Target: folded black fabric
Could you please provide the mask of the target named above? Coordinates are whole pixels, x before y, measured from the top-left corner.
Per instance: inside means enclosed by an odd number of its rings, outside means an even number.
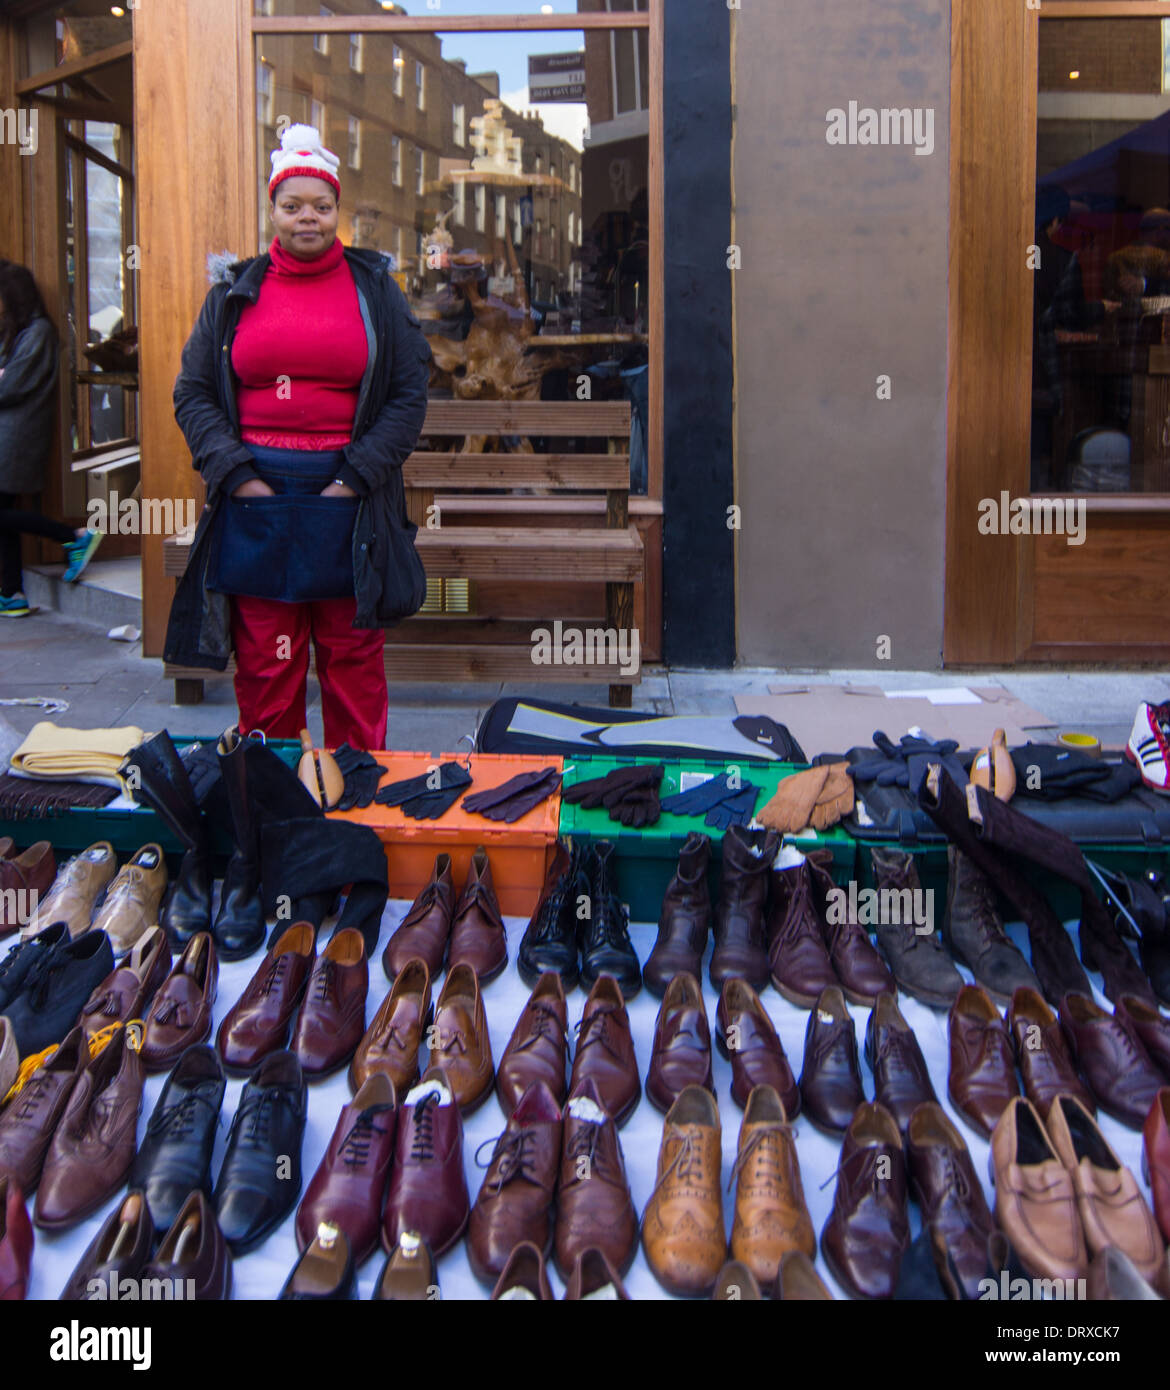
[[[351,822],[321,817],[308,817],[285,820],[264,820],[261,829],[261,874],[267,916],[277,915],[282,897],[294,903],[319,896],[325,906],[347,885],[351,885],[334,932],[353,926],[363,934],[368,954],[376,948],[382,915],[388,896],[388,875],[385,851],[376,833],[370,827]]]
[[[1128,762],[1107,762],[1077,750],[1064,749],[1058,745],[1029,743],[1010,750],[1017,777],[1016,795],[1051,801],[1060,800],[1076,794],[1106,803],[1117,801],[1141,784],[1140,773]]]
[[[514,823],[554,793],[560,784],[562,776],[552,767],[519,774],[497,787],[465,797],[462,804],[463,809],[491,820]]]

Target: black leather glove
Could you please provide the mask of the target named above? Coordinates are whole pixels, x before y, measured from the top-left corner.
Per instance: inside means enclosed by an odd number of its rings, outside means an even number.
[[[520,819],[555,792],[561,781],[561,775],[552,767],[520,774],[497,787],[464,797],[462,808],[491,820],[512,823]]]
[[[346,743],[340,746],[334,753],[335,761],[344,778],[344,790],[337,809],[344,811],[357,807],[364,808],[370,805],[385,770],[368,752],[356,750]]]
[[[437,820],[457,801],[463,792],[472,782],[471,775],[459,763],[446,763],[439,766],[439,785],[433,789],[427,788],[400,803],[403,814],[413,819],[426,820]]]
[[[663,765],[657,764],[614,769],[604,777],[589,780],[563,790],[561,800],[580,805],[587,810],[605,808],[611,820],[637,828],[656,823],[660,816],[660,804],[657,795],[664,771]]]

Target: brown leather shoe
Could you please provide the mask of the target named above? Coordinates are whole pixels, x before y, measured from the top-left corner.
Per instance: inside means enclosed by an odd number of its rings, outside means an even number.
[[[619,985],[611,976],[600,976],[588,996],[578,1028],[578,1035],[569,1089],[573,1094],[587,1077],[595,1082],[603,1107],[620,1129],[632,1114],[641,1097],[641,1083],[628,1016]]]
[[[494,1285],[516,1246],[527,1241],[543,1252],[551,1245],[553,1204],[562,1144],[562,1117],[560,1108],[547,1086],[540,1080],[533,1083],[507,1122],[505,1130],[495,1142],[489,1166],[472,1209],[468,1228],[467,1251],[472,1272],[483,1282]]]
[[[710,1301],[763,1301],[763,1297],[757,1280],[751,1269],[744,1263],[737,1260],[730,1260],[721,1268]]]
[[[1079,1077],[1058,1018],[1038,992],[1024,986],[1014,992],[1007,1016],[1007,1023],[1014,1044],[1016,1061],[1023,1079],[1023,1091],[1045,1122],[1053,1100],[1061,1093],[1074,1096],[1094,1115],[1095,1105],[1090,1094]]]
[[[28,1196],[37,1187],[50,1143],[79,1078],[89,1061],[89,1053],[83,1030],[75,1027],[57,1049],[31,1076],[22,1088],[0,1112],[0,1173],[7,1173]]]
[[[1019,1095],[1008,1102],[992,1134],[989,1170],[996,1189],[995,1218],[1029,1275],[1047,1279],[1081,1279],[1087,1275],[1088,1257],[1072,1176],[1065,1169],[1033,1104]]]
[[[1071,1177],[1089,1254],[1094,1256],[1110,1246],[1124,1250],[1144,1278],[1152,1282],[1160,1276],[1166,1260],[1165,1248],[1157,1225],[1132,1172],[1123,1166],[1086,1108],[1073,1096],[1058,1096],[1051,1107],[1046,1126],[1053,1149]]]
[[[953,1269],[961,1281],[966,1299],[978,1299],[980,1282],[988,1273],[987,1243],[995,1226],[965,1142],[940,1105],[926,1102],[913,1112],[906,1135],[906,1152],[912,1189],[921,1208],[924,1228],[947,1249]]]
[[[657,1181],[643,1216],[642,1231],[643,1247],[652,1272],[666,1291],[680,1296],[709,1297],[727,1256],[721,1189],[721,1131],[718,1108],[714,1095],[702,1087],[687,1087],[665,1118],[657,1170]]]
[[[448,969],[454,969],[458,964],[466,963],[474,969],[482,986],[497,977],[507,965],[506,931],[494,889],[489,860],[485,849],[479,845],[472,856],[464,889],[454,910],[450,935]]]
[[[754,989],[745,980],[733,979],[724,983],[716,1013],[716,1041],[721,1055],[730,1061],[732,1068],[732,1098],[741,1108],[745,1107],[752,1092],[758,1085],[770,1085],[776,1090],[790,1119],[795,1119],[801,1108],[801,1094],[779,1038],[768,1014]]]
[[[926,1063],[914,1033],[898,1008],[896,993],[886,992],[879,996],[866,1027],[865,1056],[874,1076],[876,1100],[892,1114],[901,1132],[905,1134],[912,1115],[919,1105],[937,1101]]]
[[[24,939],[39,933],[54,922],[65,922],[70,935],[75,938],[89,929],[96,903],[113,878],[117,868],[117,856],[110,841],[101,841],[90,846],[62,867],[21,933]]]
[[[237,1075],[250,1073],[270,1053],[286,1047],[290,1028],[316,957],[315,930],[310,922],[301,922],[289,926],[270,949],[240,998],[223,1019],[217,1032],[216,1045],[227,1071]]]
[[[848,1001],[873,1007],[882,992],[896,992],[897,987],[883,959],[871,941],[865,928],[853,918],[847,906],[841,902],[841,890],[837,890],[832,877],[832,851],[815,851],[807,856],[820,915],[824,942],[834,971]]]
[[[772,876],[772,897],[767,919],[769,961],[773,986],[784,998],[802,1008],[812,1008],[823,990],[840,985],[826,948],[813,887],[812,871],[805,858],[799,864],[774,872]]]
[[[303,1253],[315,1240],[320,1223],[335,1224],[347,1236],[355,1268],[360,1266],[377,1247],[397,1128],[396,1094],[393,1082],[384,1073],[373,1073],[350,1103],[343,1108],[323,1158],[310,1181],[297,1212],[295,1226],[298,1249]]]
[[[831,1135],[844,1135],[857,1109],[866,1099],[861,1078],[855,1029],[841,989],[835,986],[823,991],[810,1015],[806,1028],[800,1089],[804,1114],[816,1128]]]
[[[470,1114],[491,1094],[494,1078],[493,1059],[487,1022],[476,972],[465,962],[450,969],[436,1005],[430,1055],[430,1067],[440,1067],[447,1076],[461,1111],[465,1116]]]
[[[795,1301],[834,1301],[833,1296],[817,1272],[813,1261],[801,1251],[790,1251],[782,1258],[773,1296],[778,1300]]]
[[[426,1241],[436,1260],[462,1236],[469,1217],[470,1203],[463,1163],[463,1131],[459,1108],[448,1078],[440,1068],[432,1065],[401,1102],[394,1161],[383,1219],[382,1240],[384,1250],[392,1252],[405,1234],[412,1233]]]
[[[664,1114],[687,1085],[700,1085],[713,1090],[711,1063],[711,1039],[699,981],[692,974],[679,974],[668,986],[657,1016],[650,1067],[646,1078],[645,1095]]]
[[[172,1288],[185,1290],[183,1298],[200,1301],[225,1301],[230,1298],[232,1275],[231,1255],[212,1206],[203,1192],[193,1190],[145,1272],[143,1278],[168,1281]]]
[[[632,1264],[638,1244],[638,1216],[634,1207],[616,1126],[605,1110],[595,1083],[587,1077],[572,1093],[564,1110],[563,1145],[559,1178],[555,1240],[556,1264],[563,1278],[569,1278],[583,1254],[592,1249],[599,1250],[612,1268],[624,1275]]]
[[[902,1258],[910,1242],[904,1150],[898,1126],[888,1111],[878,1103],[865,1103],[859,1106],[847,1131],[837,1171],[837,1184],[833,1207],[821,1236],[821,1252],[835,1280],[854,1297],[866,1299],[892,1299]]]
[[[7,1096],[16,1080],[20,1067],[20,1058],[13,1029],[6,1016],[0,1016],[0,1107],[2,1107]]]
[[[545,1084],[559,1105],[563,1104],[566,1095],[569,1056],[566,1001],[561,977],[555,971],[546,971],[540,976],[518,1021],[498,1066],[496,1082],[498,1098],[505,1115],[511,1115],[529,1087],[538,1080]]]
[[[714,924],[714,948],[709,968],[710,981],[718,988],[729,978],[745,978],[757,991],[767,986],[770,970],[767,952],[766,913],[771,866],[782,839],[775,831],[751,831],[732,825],[722,841],[722,879]]]
[[[1011,1042],[1004,1022],[987,992],[981,986],[965,985],[949,1014],[949,1061],[948,1094],[951,1101],[977,1132],[988,1138],[1011,1099],[1019,1095]]]
[[[434,1259],[426,1241],[414,1232],[404,1232],[386,1261],[378,1277],[372,1297],[374,1301],[429,1301],[440,1297],[438,1277]]]
[[[584,1250],[578,1255],[566,1284],[565,1301],[630,1301],[621,1278],[603,1252],[594,1248]]]
[[[118,1298],[118,1283],[123,1279],[138,1281],[152,1253],[156,1231],[142,1191],[131,1191],[111,1212],[79,1260],[60,1296],[62,1301],[83,1301],[92,1297],[101,1300]],[[89,1290],[95,1280],[102,1291]]]
[[[1146,1000],[1127,995],[1120,998],[1115,1007],[1115,1013],[1119,1018],[1124,1015],[1130,1029],[1140,1042],[1157,1069],[1166,1080],[1170,1082],[1170,1020]]]
[[[53,850],[49,841],[43,840],[35,843],[20,854],[0,860],[0,937],[26,926],[55,881],[56,865]]]
[[[1086,1298],[1090,1301],[1163,1301],[1163,1296],[1144,1279],[1129,1257],[1121,1250],[1109,1247],[1098,1254],[1091,1262],[1086,1287]]]
[[[548,1280],[543,1253],[535,1246],[526,1242],[518,1245],[511,1253],[507,1263],[490,1296],[492,1301],[553,1301],[554,1297]]]
[[[138,941],[122,966],[114,970],[94,991],[77,1018],[89,1038],[114,1022],[126,1024],[135,1019],[142,1019],[146,1006],[167,978],[172,962],[170,947],[165,933],[159,925],[148,929]]]
[[[1155,1099],[1143,1127],[1142,1174],[1150,1188],[1154,1211],[1164,1239],[1170,1242],[1170,1088],[1162,1088]]]
[[[431,878],[416,897],[405,917],[390,938],[382,957],[383,970],[391,982],[410,960],[421,959],[426,963],[431,978],[435,979],[441,972],[446,955],[455,903],[455,892],[452,878],[450,855],[445,852],[436,855]]]
[[[35,1224],[45,1230],[64,1230],[78,1223],[98,1209],[125,1182],[136,1152],[137,1123],[142,1104],[145,1075],[137,1051],[128,1045],[126,1029],[116,1024],[111,1040],[83,1071],[76,1084],[50,1144],[36,1198]]]
[[[160,905],[167,886],[167,869],[161,846],[155,842],[141,847],[115,876],[93,920],[93,928],[107,932],[116,958],[126,954],[150,926],[158,924]]]
[[[784,1253],[799,1249],[814,1259],[818,1245],[805,1200],[793,1132],[780,1098],[772,1086],[757,1086],[750,1095],[741,1126],[734,1174],[738,1176],[730,1248],[733,1258],[744,1263],[762,1286],[775,1283]]]
[[[1076,1063],[1100,1109],[1131,1129],[1140,1130],[1164,1081],[1135,1032],[1129,1014],[1123,1011],[1110,1015],[1087,996],[1069,993],[1060,1003],[1060,1017]]]
[[[218,990],[218,961],[211,933],[203,932],[193,936],[156,995],[147,1014],[141,1055],[145,1070],[149,1073],[169,1070],[187,1048],[204,1042],[211,1033],[212,1013]]]
[[[355,1094],[374,1073],[383,1073],[391,1079],[398,1093],[403,1094],[413,1086],[420,1074],[419,1055],[424,1033],[432,1018],[431,980],[425,961],[417,960],[407,963],[397,974],[394,984],[381,1004],[358,1046],[349,1070],[349,1085]]]
[[[365,1006],[368,989],[368,970],[364,937],[355,928],[345,928],[333,935],[323,952],[317,955],[302,1000],[293,1031],[292,1049],[300,1060],[307,1080],[312,1081],[326,1077],[347,1064],[361,1041],[365,1027]]]
[[[708,877],[711,847],[710,837],[698,832],[690,832],[680,852],[677,869],[665,893],[661,909],[656,943],[642,971],[643,983],[657,997],[663,997],[671,981],[680,974],[701,976],[701,964],[709,933],[712,913]]]

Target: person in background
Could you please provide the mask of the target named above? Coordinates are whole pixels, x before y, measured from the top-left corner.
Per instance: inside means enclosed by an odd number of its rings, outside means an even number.
[[[413,551],[413,528],[406,518],[401,466],[416,444],[426,416],[431,350],[383,256],[373,250],[345,247],[339,239],[339,160],[312,126],[293,125],[271,157],[270,214],[276,235],[265,254],[227,267],[210,292],[184,352],[174,394],[175,414],[207,489],[208,503],[172,607],[164,656],[175,664],[225,659],[229,639],[236,656],[235,687],[241,731],[294,739],[305,724],[309,641],[315,645],[326,747],[385,748],[389,705],[381,628],[418,609],[426,582]],[[227,613],[211,596],[230,595]]]
[[[65,582],[76,582],[102,539],[101,532],[71,527],[33,510],[17,510],[21,494],[36,494],[44,489],[46,465],[53,435],[59,371],[58,338],[31,273],[23,266],[0,259],[0,617],[28,617],[32,611],[23,590],[21,535],[27,533],[56,541],[65,548]]]

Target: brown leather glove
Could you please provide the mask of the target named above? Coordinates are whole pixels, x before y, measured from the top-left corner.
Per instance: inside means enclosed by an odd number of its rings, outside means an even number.
[[[783,833],[795,833],[809,826],[811,816],[824,789],[830,769],[826,766],[812,768],[781,780],[775,794],[756,814],[760,824]]]
[[[854,784],[847,772],[848,764],[843,761],[828,765],[826,780],[810,816],[809,825],[817,831],[825,830],[837,824],[854,809]]]

